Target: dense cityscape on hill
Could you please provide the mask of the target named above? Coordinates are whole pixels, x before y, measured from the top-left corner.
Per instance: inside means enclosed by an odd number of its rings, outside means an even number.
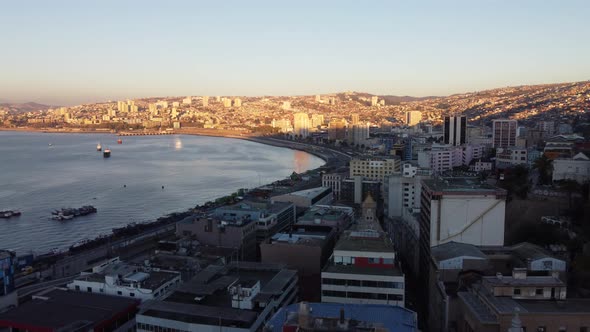
[[[0,20],[0,84],[0,332],[590,332],[590,42],[590,1],[369,1],[133,1],[2,1]]]
[[[0,326],[21,327],[34,315],[42,328],[52,323],[41,319],[52,310],[39,299],[61,300],[63,308],[78,308],[79,301],[100,301],[113,310],[102,323],[119,329],[132,326],[138,331],[158,331],[162,327],[186,332],[225,327],[234,331],[480,331],[567,331],[562,326],[573,326],[575,331],[587,331],[590,320],[590,82],[581,82],[504,88],[449,96],[423,98],[382,96],[353,92],[304,96],[224,97],[220,96],[156,97],[55,108],[34,103],[2,105],[0,116],[4,130],[83,133],[125,136],[190,134],[231,137],[304,151],[323,158],[325,166],[252,188],[240,188],[234,193],[148,223],[132,223],[96,238],[75,243],[68,249],[33,255],[0,250],[6,266],[17,267],[3,274],[14,277],[16,287],[6,284],[0,298],[7,311],[0,314]],[[73,208],[55,212],[59,221],[85,217]],[[1,218],[26,218],[26,211],[1,211]],[[65,325],[89,314],[83,310],[78,314],[59,318]],[[103,158],[117,158],[117,147],[106,150]]]
[[[386,127],[405,124],[406,111],[421,111],[421,121],[437,125],[442,124],[443,116],[466,115],[472,125],[489,125],[493,119],[508,118],[517,120],[524,125],[551,119],[569,122],[588,111],[590,100],[590,82],[584,82],[511,87],[440,97],[413,98],[409,97],[376,96],[364,93],[349,92],[311,96],[217,97],[172,97],[142,98],[126,102],[125,109],[120,102],[107,102],[66,107],[51,107],[33,103],[21,104],[0,104],[0,120],[4,127],[66,127],[123,129],[128,128],[172,128],[175,122],[177,127],[191,127],[230,130],[270,132],[272,127],[279,131],[287,132],[294,113],[303,112],[312,116],[312,127],[328,125],[331,120],[339,121],[353,113],[357,114],[371,126]]]

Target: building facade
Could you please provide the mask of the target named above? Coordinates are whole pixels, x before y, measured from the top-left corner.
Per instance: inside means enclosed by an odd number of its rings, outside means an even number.
[[[135,298],[142,301],[161,299],[168,295],[181,281],[181,277],[180,273],[171,271],[148,271],[141,267],[126,264],[120,261],[118,257],[106,261],[92,268],[92,272],[84,272],[78,277],[68,284],[67,288],[74,291]]]
[[[579,183],[590,181],[590,158],[583,153],[579,153],[570,159],[562,158],[555,159],[553,162],[553,181],[566,180],[573,180]]]
[[[503,148],[507,147],[516,146],[516,133],[518,125],[516,120],[500,119],[496,120],[493,120],[492,136],[493,146],[495,148],[503,147]]]
[[[401,168],[401,158],[376,159],[378,158],[366,159],[355,158],[350,161],[350,177],[361,176],[367,179],[380,181],[384,181],[386,177],[396,172],[400,172]]]
[[[421,202],[421,181],[430,177],[430,170],[421,169],[416,166],[409,163],[403,163],[402,172],[391,175],[387,179],[384,191],[386,196],[385,207],[385,214],[389,217],[402,217],[402,215],[419,211]]]
[[[303,113],[299,112],[301,113],[296,113],[294,114],[294,118],[293,135],[297,135],[301,138],[307,138],[309,135],[310,121],[309,117],[307,113]]]
[[[444,125],[443,130],[444,136],[444,143],[449,145],[458,146],[466,143],[466,137],[467,121],[466,116],[448,116],[444,118]]]
[[[419,124],[422,119],[422,113],[419,111],[407,111],[405,114],[405,122],[407,126],[413,126]]]

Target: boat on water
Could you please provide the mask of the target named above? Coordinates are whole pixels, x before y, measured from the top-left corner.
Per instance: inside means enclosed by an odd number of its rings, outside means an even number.
[[[122,144],[122,139],[118,139],[117,142],[117,144]]]
[[[21,212],[16,210],[7,210],[3,211],[0,211],[0,218],[5,219],[6,219],[13,217],[17,217],[21,215]]]
[[[97,209],[93,206],[89,205],[87,206],[83,206],[77,209],[71,208],[66,208],[58,210],[52,212],[52,219],[60,221],[70,220],[76,217],[83,216],[93,213],[97,213]]]
[[[104,158],[109,158],[111,154],[111,150],[107,148],[107,149],[104,150],[103,155]]]
[[[99,153],[102,149],[102,147],[100,143],[98,143],[96,147],[97,151],[99,151]]]

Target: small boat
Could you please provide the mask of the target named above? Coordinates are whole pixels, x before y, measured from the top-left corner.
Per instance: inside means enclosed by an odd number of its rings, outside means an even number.
[[[98,143],[96,149],[98,150],[96,151],[101,151],[102,149],[102,147],[100,143]]]
[[[107,148],[107,149],[104,150],[103,155],[104,158],[109,158],[111,154],[111,150]]]
[[[13,217],[17,217],[21,215],[21,213],[20,211],[12,210],[7,210],[5,211],[0,211],[0,218],[5,219],[7,219]]]
[[[48,143],[48,146],[53,146],[53,144],[52,143]]]
[[[117,144],[122,144],[122,139],[118,139],[117,142]]]

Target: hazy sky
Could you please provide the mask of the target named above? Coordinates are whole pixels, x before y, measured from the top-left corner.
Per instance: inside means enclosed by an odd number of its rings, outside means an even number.
[[[349,90],[398,95],[442,95],[512,85],[590,80],[590,1],[545,0],[469,1],[300,1],[212,0],[208,1],[44,0],[1,0],[0,11],[0,101],[33,101],[65,105],[111,99],[174,95],[292,95],[325,93]]]

